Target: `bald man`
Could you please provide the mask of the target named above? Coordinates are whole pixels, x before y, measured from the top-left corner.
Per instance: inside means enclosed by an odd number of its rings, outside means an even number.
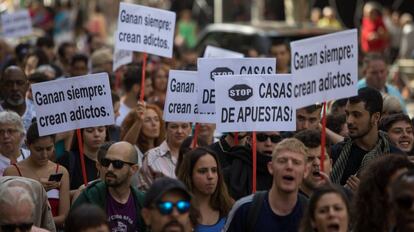
[[[34,226],[34,212],[35,206],[34,201],[29,192],[25,188],[17,186],[9,186],[0,190],[0,231],[16,231],[17,228],[20,231],[42,232],[46,232],[48,231]]]
[[[104,181],[97,181],[88,186],[80,195],[71,207],[75,208],[84,203],[89,203],[97,205],[106,211],[111,229],[111,231],[144,231],[145,225],[141,217],[140,212],[142,208],[143,194],[135,188],[131,186],[131,179],[138,169],[138,156],[136,150],[129,142],[118,142],[110,146],[105,157],[98,161],[102,167],[101,170],[104,177]]]
[[[6,110],[10,110],[15,112],[19,114],[22,118],[25,129],[27,130],[31,123],[32,118],[35,117],[34,106],[27,101],[25,97],[27,91],[29,87],[29,83],[25,74],[21,68],[17,66],[8,66],[4,71],[1,76],[0,83],[0,92],[2,95],[3,100],[0,105],[0,112]]]

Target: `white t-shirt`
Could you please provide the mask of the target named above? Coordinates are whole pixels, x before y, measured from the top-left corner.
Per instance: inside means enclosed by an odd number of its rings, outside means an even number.
[[[0,155],[0,176],[3,176],[3,173],[5,169],[11,165],[10,159],[1,154]],[[17,162],[19,162],[29,157],[30,155],[30,151],[22,148],[20,150],[21,155],[17,158]]]
[[[130,112],[131,108],[130,108],[121,101],[120,105],[119,114],[120,114],[117,118],[115,123],[117,126],[121,126],[122,123],[128,113]]]

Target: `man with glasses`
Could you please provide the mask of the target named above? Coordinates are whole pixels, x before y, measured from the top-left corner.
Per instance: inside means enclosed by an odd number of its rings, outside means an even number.
[[[35,205],[33,199],[28,191],[22,187],[16,186],[1,188],[0,191],[0,231],[5,232],[12,232],[16,231],[29,232],[27,231],[36,232],[43,232],[48,231],[34,226],[34,222],[33,218]]]
[[[162,177],[154,181],[147,193],[144,200],[144,207],[142,211],[142,215],[146,224],[152,232],[174,231],[179,232],[187,232],[192,231],[195,222],[190,219],[191,195],[183,183],[178,180],[166,177]]]
[[[231,158],[231,164],[223,169],[224,178],[231,196],[236,200],[247,195],[251,194],[252,188],[252,140],[249,136],[247,146],[238,146],[231,148],[227,155]],[[272,184],[272,177],[268,171],[267,165],[271,160],[272,152],[277,143],[278,143],[283,139],[278,131],[270,131],[268,132],[257,132],[256,136],[257,168],[257,190],[268,190]]]
[[[86,203],[94,204],[99,206],[106,212],[110,226],[112,231],[144,231],[145,227],[140,214],[142,207],[143,194],[131,186],[131,177],[137,172],[138,168],[137,162],[138,156],[135,148],[127,142],[118,142],[110,146],[105,157],[100,159],[101,170],[104,177],[104,181],[96,181],[89,185],[80,195],[71,207],[75,208],[80,205]]]
[[[10,66],[5,69],[0,77],[0,93],[2,94],[3,100],[0,105],[0,112],[6,110],[10,110],[15,112],[22,118],[25,129],[26,132],[29,127],[32,119],[35,115],[34,109],[33,105],[28,104],[26,100],[26,93],[29,87],[29,83],[25,74],[21,68],[16,66]]]
[[[21,117],[16,113],[12,111],[4,111],[0,113],[0,176],[2,176],[5,169],[12,164],[16,163],[25,159],[31,154],[28,150],[21,148],[21,143],[25,137],[25,133]]]

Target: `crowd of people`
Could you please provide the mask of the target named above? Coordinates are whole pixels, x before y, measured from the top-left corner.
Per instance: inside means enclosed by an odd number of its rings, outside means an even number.
[[[163,113],[169,69],[194,70],[197,66],[197,53],[189,48],[175,50],[172,60],[149,55],[145,72],[144,101],[137,100],[142,90],[141,78],[143,58],[142,53],[134,53],[133,61],[113,72],[112,48],[99,39],[105,31],[89,35],[87,50],[80,50],[72,40],[56,43],[51,36],[40,36],[34,43],[22,42],[13,47],[1,38],[0,69],[0,231],[195,231],[202,232],[229,231],[299,231],[303,232],[348,231],[414,231],[414,136],[413,123],[407,113],[406,102],[410,95],[405,94],[406,86],[395,86],[389,80],[389,62],[398,56],[389,40],[391,36],[376,4],[370,3],[365,7],[361,35],[362,55],[357,95],[327,103],[326,128],[322,126],[322,105],[316,104],[296,110],[296,132],[279,131],[226,133],[217,136],[214,124],[164,121]],[[79,133],[72,131],[40,136],[30,84],[85,75],[107,71],[111,83],[114,125],[81,128]],[[288,73],[290,69],[290,49],[288,44],[273,44],[265,56],[277,58],[276,73]],[[183,12],[182,19],[184,30],[189,19],[188,12]],[[183,43],[193,43],[192,38],[178,38]],[[251,158],[254,142],[258,160]],[[252,170],[255,164],[257,169],[255,181]],[[332,12],[326,9],[327,18],[332,17]],[[375,30],[374,35],[365,26]]]

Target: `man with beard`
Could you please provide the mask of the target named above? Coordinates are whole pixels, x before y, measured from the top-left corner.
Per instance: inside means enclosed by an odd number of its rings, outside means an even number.
[[[156,180],[151,186],[145,196],[144,203],[144,207],[142,210],[142,215],[151,232],[167,232],[171,231],[180,232],[191,232],[196,220],[190,220],[190,214],[195,212],[193,208],[191,211],[191,195],[183,183],[178,180],[166,177],[163,177]]]
[[[91,183],[80,195],[71,207],[75,208],[80,205],[86,203],[94,204],[99,206],[106,212],[110,226],[112,231],[144,231],[145,227],[140,212],[142,208],[143,194],[131,186],[131,177],[138,171],[137,159],[138,155],[133,146],[127,142],[118,142],[110,146],[105,157],[99,161],[102,168],[104,178],[104,182],[98,181]]]
[[[323,165],[323,173],[321,167],[321,130],[303,130],[296,134],[294,137],[303,142],[306,147],[308,151],[307,155],[307,161],[308,169],[310,170],[308,174],[304,179],[300,187],[300,192],[306,196],[310,197],[315,189],[329,181],[329,175],[331,171],[332,166],[330,158],[327,151],[327,147],[325,145],[325,152],[324,150],[325,157]],[[325,143],[329,145],[329,142]]]
[[[359,184],[359,175],[364,168],[374,159],[379,156],[391,153],[402,153],[399,150],[391,145],[386,133],[378,130],[378,126],[381,115],[383,103],[382,97],[380,92],[370,87],[366,87],[358,90],[358,95],[348,99],[346,106],[346,121],[348,128],[350,138],[340,143],[336,144],[332,147],[332,158],[334,163],[331,175],[331,179],[333,183],[345,185],[355,192]]]
[[[29,87],[29,83],[26,76],[24,72],[20,67],[16,66],[8,66],[3,72],[1,76],[0,83],[0,92],[3,98],[3,102],[1,102],[0,107],[0,112],[6,110],[10,110],[15,112],[19,114],[23,121],[24,126],[26,131],[30,125],[33,117],[35,116],[35,111],[32,105],[27,104],[25,96],[27,91]]]
[[[268,163],[268,170],[273,178],[270,190],[256,193],[243,198],[236,202],[228,216],[226,224],[223,231],[227,232],[252,231],[262,232],[279,231],[291,232],[298,231],[300,221],[308,204],[308,200],[298,192],[303,179],[307,175],[308,169],[306,164],[307,156],[307,150],[303,143],[294,138],[288,138],[277,144],[273,150],[271,162]]]

